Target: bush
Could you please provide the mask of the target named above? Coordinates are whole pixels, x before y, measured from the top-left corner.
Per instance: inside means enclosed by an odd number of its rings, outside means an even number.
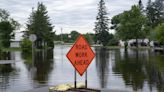
[[[164,23],[159,25],[155,28],[156,36],[157,41],[161,43],[162,44],[164,44]]]
[[[54,42],[52,41],[48,41],[47,44],[48,47],[50,48],[54,48]]]
[[[0,45],[0,53],[2,51],[2,47]]]
[[[109,40],[108,45],[109,46],[118,46],[119,42],[117,39],[113,38],[114,39]]]
[[[21,47],[23,52],[31,52],[32,50],[31,51],[32,47],[32,43],[29,39],[25,38],[26,39],[23,39],[21,43]]]

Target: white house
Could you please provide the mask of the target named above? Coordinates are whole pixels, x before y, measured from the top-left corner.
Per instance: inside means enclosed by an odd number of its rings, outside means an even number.
[[[138,39],[138,42],[140,46],[142,42],[143,42],[148,45],[149,41],[148,39]],[[132,44],[137,41],[136,40],[136,39],[132,39],[127,41],[128,42],[128,46],[132,46],[130,45]],[[120,39],[119,44],[120,46],[124,46],[124,44],[125,42],[121,40]]]
[[[10,41],[10,47],[20,47],[20,45],[21,41]]]
[[[15,32],[15,38],[13,39],[11,39],[10,43],[10,47],[20,47],[20,45],[22,38],[23,33],[21,32]]]

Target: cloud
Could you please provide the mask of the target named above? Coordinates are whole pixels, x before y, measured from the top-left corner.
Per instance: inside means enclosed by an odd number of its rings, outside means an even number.
[[[97,14],[98,10],[97,9],[99,0],[0,0],[0,8],[6,9],[6,10],[10,12],[11,17],[12,17],[20,23],[25,27],[25,23],[26,23],[31,12],[33,6],[36,10],[37,4],[38,2],[42,2],[46,5],[48,12],[48,14],[51,20],[51,22],[55,27],[55,29],[58,34],[62,31],[60,31],[61,26],[64,30],[63,31],[64,33],[68,33],[73,30],[76,30],[82,33],[91,32],[93,33],[94,24]],[[104,0],[106,3],[108,13],[110,18],[117,14],[123,12],[124,10],[128,10],[132,7],[131,6],[138,3],[138,0]],[[145,6],[147,2],[147,0],[142,0],[144,4]]]

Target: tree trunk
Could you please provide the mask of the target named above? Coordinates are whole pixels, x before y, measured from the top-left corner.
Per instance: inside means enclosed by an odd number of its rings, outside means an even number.
[[[37,41],[35,41],[35,48],[37,48]]]
[[[46,46],[45,42],[46,43],[44,40],[44,49]]]
[[[136,48],[138,48],[138,39],[136,37]]]
[[[124,46],[125,51],[127,51],[128,44],[127,41],[125,41]]]
[[[150,48],[150,39],[148,37],[148,44],[147,44]]]

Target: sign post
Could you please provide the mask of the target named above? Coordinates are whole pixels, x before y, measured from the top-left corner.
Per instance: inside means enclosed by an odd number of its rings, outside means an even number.
[[[35,34],[31,34],[29,37],[29,39],[32,43],[32,63],[34,66],[34,42],[36,41],[37,37]]]
[[[75,89],[76,87],[76,71],[78,72],[81,77],[84,73],[85,72],[86,72],[85,81],[85,85],[86,83],[85,87],[87,88],[87,69],[93,59],[95,55],[93,51],[88,43],[83,36],[84,35],[80,35],[73,46],[72,47],[67,54],[67,57],[73,66],[74,66],[75,70]]]
[[[75,81],[77,80],[76,76],[77,78],[76,73],[76,68],[75,70],[75,74],[74,79],[75,77],[74,84],[75,89],[76,87],[77,82]]]
[[[87,88],[87,71],[86,69],[85,80],[85,88]]]

